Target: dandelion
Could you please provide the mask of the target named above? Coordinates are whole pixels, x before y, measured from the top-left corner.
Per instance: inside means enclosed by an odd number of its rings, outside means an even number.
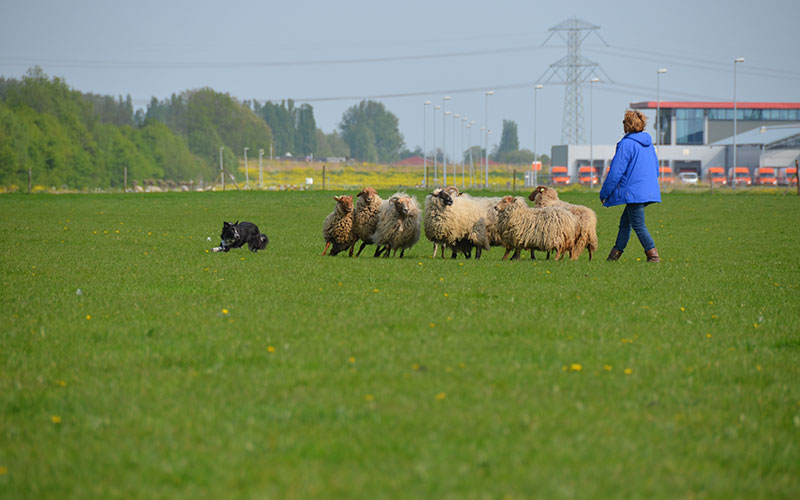
[[[376,289],[371,290],[374,292],[372,293],[379,293],[379,289],[376,288]]]
[[[0,475],[7,475],[8,473],[8,467],[6,466],[0,466]]]
[[[348,360],[349,362],[349,363],[353,364],[355,363],[355,359],[352,355],[351,358],[350,356]]]
[[[59,386],[64,387],[67,385],[67,382],[63,380],[57,380],[56,382]]]
[[[632,374],[632,369],[630,368],[626,368],[624,371],[625,374],[628,375]]]
[[[225,308],[222,309],[222,313],[223,315],[227,315],[229,314],[229,310]]]
[[[343,287],[343,283],[342,282],[338,282],[337,285],[341,287],[342,285]]]
[[[436,324],[431,322],[430,324],[429,322],[429,326],[430,328],[434,328],[436,325]]]
[[[756,368],[758,371],[762,371],[762,369],[761,365],[758,365],[757,363]]]
[[[56,415],[52,415],[51,418],[52,423],[56,424],[60,424],[62,421],[61,417]]]
[[[416,363],[412,365],[412,369],[416,371],[418,371],[420,367],[420,365]]]
[[[436,400],[440,401],[445,399],[446,397],[446,393],[442,392],[439,392],[435,397]]]
[[[91,320],[91,315],[87,314],[86,316],[86,320]]]
[[[570,371],[576,372],[580,372],[582,369],[582,365],[578,363],[572,363],[569,368]]]
[[[270,346],[267,347],[267,352],[270,353],[274,353],[275,351],[275,347],[270,345]]]
[[[374,396],[371,394],[366,394],[364,397],[365,401],[372,401],[374,400]]]
[[[754,328],[758,328],[759,324],[758,326],[758,323],[755,323],[753,324]]]
[[[606,364],[603,367],[604,370],[609,372],[612,371],[613,367],[612,365]]]
[[[710,338],[713,336],[709,333],[707,333],[706,336],[706,338]]]
[[[448,293],[444,293],[444,295],[443,293],[444,297],[448,297]]]
[[[680,309],[683,313],[685,310],[685,308],[681,306]]]

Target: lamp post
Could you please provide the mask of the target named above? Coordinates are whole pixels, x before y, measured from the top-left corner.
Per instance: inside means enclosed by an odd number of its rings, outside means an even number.
[[[438,153],[436,145],[436,122],[435,124],[436,112],[440,109],[439,105],[434,106],[433,119],[433,129],[434,151],[434,186],[438,185]]]
[[[668,69],[662,68],[657,70],[657,104],[656,127],[657,129],[656,146],[659,146],[661,137],[660,130],[660,78],[661,74],[666,73]],[[663,170],[659,164],[659,172],[660,178],[663,182]]]
[[[452,160],[452,174],[453,186],[457,185],[457,168],[456,147],[455,149],[456,142],[455,137],[456,139],[456,121],[460,118],[460,114],[453,114],[452,131],[452,152],[454,156]]]
[[[593,97],[593,93],[592,91],[594,84],[600,82],[599,78],[594,78],[590,80],[590,190],[593,190],[593,187],[595,175],[593,161]]]
[[[447,184],[447,173],[446,150],[446,121],[445,117],[449,115],[450,113],[446,111],[446,102],[452,98],[449,96],[445,96],[442,98],[443,104],[442,103],[443,118],[442,122],[443,130],[442,144],[443,154],[443,185],[446,186]]]
[[[223,192],[225,189],[225,180],[224,176],[223,157],[223,152],[224,146],[220,147],[219,151],[220,159],[220,175],[222,180],[222,184]]]
[[[488,126],[488,104],[489,96],[494,95],[494,91],[490,90],[485,92],[485,117],[486,139],[486,150],[485,155],[486,159],[485,168],[485,187],[488,188],[488,166],[489,162],[488,153],[488,143],[489,139],[488,137],[490,133]]]
[[[464,150],[463,148],[464,144],[464,137],[466,132],[466,128],[468,125],[469,119],[465,115],[462,119],[462,124],[460,138],[460,148],[461,152],[460,154],[460,158],[462,169],[462,188],[465,188],[465,171]]]
[[[472,147],[471,138],[471,129],[475,122],[476,121],[470,121],[467,126],[468,132],[468,145],[470,160],[470,178],[471,180],[470,187],[474,187],[475,181],[474,163]]]
[[[423,166],[423,184],[427,189],[427,164],[426,141],[426,115],[427,107],[430,103],[430,101],[425,101],[423,104]]]
[[[743,63],[745,58],[736,58],[734,61],[734,69],[733,92],[733,108],[734,120],[733,143],[733,160],[732,173],[731,177],[733,190],[736,186],[736,180],[737,146],[736,140],[737,132],[737,108],[736,85],[736,67],[737,63]]]
[[[534,91],[534,137],[533,150],[534,162],[538,161],[537,160],[536,154],[537,146],[537,91],[543,88],[543,85],[540,84],[535,86]],[[534,184],[537,184],[538,171],[534,169]]]
[[[481,184],[483,184],[484,176],[480,171],[480,169],[484,167],[484,156],[486,153],[484,148],[481,148],[481,154],[479,170],[479,174],[481,175]],[[486,127],[484,126],[480,128],[480,132],[479,141],[484,143]],[[486,188],[485,184],[483,187]]]
[[[259,187],[263,187],[263,163],[264,149],[262,148],[260,149],[259,150]]]
[[[245,168],[246,180],[245,184],[246,188],[249,183],[249,179],[247,157],[247,152],[249,149],[249,147],[244,147],[244,152]]]

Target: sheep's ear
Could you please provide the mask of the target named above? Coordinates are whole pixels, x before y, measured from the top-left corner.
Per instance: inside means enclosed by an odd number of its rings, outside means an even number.
[[[334,200],[337,202],[339,202],[341,198],[341,196],[334,196]]]

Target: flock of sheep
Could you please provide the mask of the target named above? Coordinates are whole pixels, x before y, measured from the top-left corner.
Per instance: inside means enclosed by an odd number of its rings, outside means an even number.
[[[522,251],[529,250],[533,259],[535,250],[546,252],[548,258],[552,251],[558,261],[568,252],[572,260],[577,260],[585,249],[589,251],[589,261],[597,248],[596,213],[590,208],[561,201],[553,188],[538,186],[528,197],[535,205],[530,208],[522,197],[475,197],[459,192],[457,187],[450,186],[436,189],[425,197],[424,215],[416,199],[404,192],[397,192],[384,201],[373,188],[368,187],[359,192],[354,207],[352,195],[335,196],[336,208],[324,219],[323,234],[326,244],[322,256],[330,249],[330,255],[335,255],[347,249],[352,257],[356,243],[361,242],[357,257],[369,243],[377,246],[374,256],[396,254],[400,250],[400,257],[419,240],[423,218],[425,237],[434,244],[433,258],[440,248],[443,259],[447,248],[455,259],[460,252],[469,259],[474,248],[476,260],[480,258],[482,251],[494,246],[505,247],[504,261],[513,250],[512,259],[519,260]]]

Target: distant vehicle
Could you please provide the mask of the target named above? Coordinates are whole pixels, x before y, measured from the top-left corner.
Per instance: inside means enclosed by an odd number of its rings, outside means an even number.
[[[599,183],[599,175],[596,170],[591,167],[587,165],[579,167],[579,183],[584,185],[588,185],[590,184],[595,185]]]
[[[716,184],[727,185],[727,180],[724,167],[709,167],[707,171],[707,175],[709,176],[712,183]]]
[[[697,173],[693,172],[683,172],[679,174],[679,178],[683,183],[692,184],[696,184],[700,181]]]
[[[754,184],[761,185],[769,185],[776,186],[777,182],[776,169],[771,167],[760,167],[755,170]]]
[[[570,184],[571,180],[566,166],[551,166],[551,172],[552,180],[553,184],[561,185],[565,185]]]
[[[779,177],[778,181],[780,185],[785,186],[791,185],[793,186],[797,185],[797,171],[796,167],[788,167],[783,170],[783,175]]]
[[[737,185],[751,185],[752,181],[749,168],[745,167],[735,167],[731,173],[731,177],[729,180],[731,184],[735,183]]]
[[[675,178],[673,172],[670,166],[660,166],[659,169],[659,181],[663,183],[675,183]]]

